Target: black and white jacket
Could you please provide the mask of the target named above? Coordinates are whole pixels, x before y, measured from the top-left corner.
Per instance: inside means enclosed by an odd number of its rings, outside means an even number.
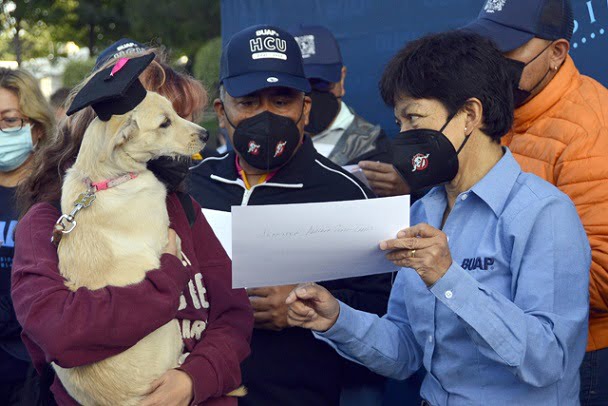
[[[243,383],[248,389],[248,396],[239,401],[239,405],[338,405],[340,392],[343,387],[379,382],[380,378],[362,367],[345,360],[326,344],[315,339],[309,331],[297,328],[289,328],[279,332],[255,329],[252,340],[252,355],[243,365]],[[277,172],[268,182],[254,186],[248,191],[236,170],[234,151],[221,156],[208,158],[192,171],[190,179],[190,194],[205,208],[226,211],[230,211],[232,206],[321,202],[355,200],[373,198],[374,194],[350,174],[317,152],[309,138],[305,137],[303,144],[290,161]],[[385,314],[391,286],[391,274],[382,274],[320,283],[338,299],[357,309],[381,315]]]

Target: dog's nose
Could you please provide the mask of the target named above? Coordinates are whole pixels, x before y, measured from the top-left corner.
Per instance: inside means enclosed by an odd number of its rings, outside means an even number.
[[[202,128],[198,133],[198,135],[200,139],[203,143],[206,143],[209,139],[209,133],[206,129]]]

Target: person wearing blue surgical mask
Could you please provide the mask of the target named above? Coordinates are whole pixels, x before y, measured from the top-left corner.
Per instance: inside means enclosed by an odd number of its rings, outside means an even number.
[[[36,79],[25,71],[0,68],[0,75],[0,398],[10,404],[40,404],[41,387],[26,350],[20,338],[21,328],[16,318],[10,294],[11,272],[14,250],[14,234],[19,216],[14,203],[17,184],[27,177],[31,171],[32,156],[37,147],[45,143],[54,126],[54,115],[50,106],[39,89]]]

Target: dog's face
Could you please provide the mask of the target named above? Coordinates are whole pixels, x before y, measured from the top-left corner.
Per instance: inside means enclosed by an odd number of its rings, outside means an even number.
[[[178,116],[168,100],[156,93],[148,92],[146,98],[133,110],[125,115],[112,117],[108,122],[106,129],[106,158],[116,156],[119,150],[137,162],[143,163],[160,156],[190,156],[202,150],[208,138],[208,134],[206,130],[199,126]]]

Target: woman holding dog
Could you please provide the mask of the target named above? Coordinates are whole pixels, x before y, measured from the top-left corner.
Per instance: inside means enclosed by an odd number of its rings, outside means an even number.
[[[35,373],[27,374],[31,362],[20,336],[21,328],[16,318],[10,294],[11,273],[14,251],[14,232],[19,216],[15,206],[15,193],[17,184],[31,172],[34,150],[43,147],[52,131],[54,124],[53,113],[40,90],[35,78],[25,71],[0,68],[0,223],[1,227],[0,244],[0,398],[11,404],[36,404],[36,389],[29,384],[37,385]]]
[[[169,240],[158,269],[147,272],[142,282],[124,287],[107,287],[93,291],[83,288],[70,292],[59,272],[56,247],[49,242],[55,222],[60,214],[56,206],[61,194],[62,176],[76,158],[84,132],[96,115],[90,106],[67,119],[55,139],[35,161],[36,170],[20,189],[20,201],[24,214],[17,232],[18,248],[13,275],[12,290],[17,316],[24,326],[24,340],[35,364],[40,371],[50,362],[68,368],[100,361],[126,350],[154,330],[174,319],[179,321],[185,349],[181,365],[167,372],[152,384],[143,405],[234,404],[236,400],[224,396],[240,385],[240,362],[248,355],[253,319],[246,293],[241,290],[232,290],[230,261],[205,220],[197,203],[189,199],[191,211],[175,193],[168,193],[167,206],[170,221]],[[143,86],[168,98],[179,116],[190,119],[201,112],[206,102],[206,94],[198,82],[173,70],[158,56],[139,78]],[[166,185],[169,192],[178,190],[187,173],[188,165],[166,160],[154,162],[154,174]],[[62,405],[76,404],[56,378],[52,390],[58,403]],[[177,235],[181,239],[181,252],[186,253],[187,261],[178,259]]]
[[[298,287],[288,296],[290,324],[316,330],[317,337],[329,343],[342,355],[386,376],[403,380],[423,366],[427,372],[421,390],[424,405],[573,405],[579,403],[579,370],[586,348],[590,246],[574,206],[568,197],[538,177],[522,172],[509,150],[500,146],[500,138],[509,131],[513,118],[513,86],[502,55],[489,41],[471,33],[449,32],[413,40],[389,62],[380,83],[383,100],[392,107],[401,132],[394,141],[395,167],[414,190],[435,186],[411,207],[411,227],[401,231],[395,238],[380,243],[380,248],[395,265],[402,267],[393,286],[387,315],[382,318],[350,308],[318,284]]]

